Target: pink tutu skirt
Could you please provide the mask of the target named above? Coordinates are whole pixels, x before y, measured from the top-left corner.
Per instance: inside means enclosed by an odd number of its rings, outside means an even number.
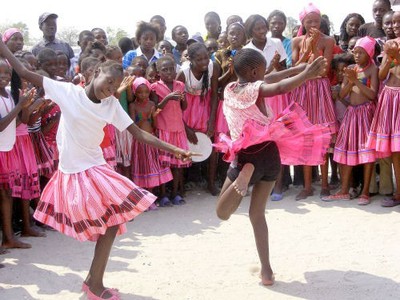
[[[328,149],[331,136],[329,125],[315,125],[311,124],[302,108],[297,103],[292,103],[268,125],[261,124],[251,119],[246,121],[240,138],[233,142],[228,136],[221,134],[220,138],[221,142],[213,145],[226,155],[222,158],[228,162],[233,161],[236,155],[241,149],[245,149],[250,146],[260,144],[266,141],[274,141],[278,147],[282,164],[289,165],[319,165],[324,163],[324,156]]]
[[[134,138],[132,148],[132,179],[134,183],[143,188],[150,188],[158,186],[167,182],[173,179],[173,177],[169,167],[162,166],[159,157],[159,150],[151,146],[140,142],[135,139]]]
[[[189,149],[188,143],[187,136],[185,131],[178,131],[174,132],[158,129],[157,131],[159,139],[166,142],[176,146],[182,149],[187,150]],[[159,159],[164,167],[165,166],[175,168],[186,168],[190,166],[191,162],[187,161],[183,161],[177,158],[171,153],[159,150]]]
[[[290,94],[290,100],[299,104],[306,113],[309,120],[312,124],[327,124],[332,134],[337,132],[337,125],[330,83],[328,78],[319,78],[317,79],[309,80],[307,81],[299,87],[293,90]]]
[[[40,188],[38,170],[38,166],[37,164],[34,150],[30,136],[28,134],[24,135],[16,136],[16,141],[14,147],[16,152],[18,153],[20,170],[21,182],[22,189],[19,198],[25,200],[29,200],[39,198],[40,194]]]
[[[132,147],[133,137],[129,131],[125,130],[121,132],[117,129],[115,132],[115,138],[116,146],[115,144],[116,152],[116,161],[117,163],[122,165],[125,167],[127,167],[131,165],[131,161]]]
[[[372,123],[368,138],[367,147],[375,149],[377,158],[382,158],[389,157],[394,152],[400,152],[400,87],[391,87],[385,86],[380,95],[378,103]]]
[[[215,131],[214,140],[217,144],[219,141],[219,137],[220,133],[222,133],[228,135],[229,133],[229,129],[225,116],[223,112],[223,100],[219,100],[221,101],[218,101],[218,105],[217,109],[216,118]]]
[[[20,162],[19,156],[14,144],[14,147],[9,151],[4,152],[0,151],[0,189],[5,190],[11,190],[11,196],[14,197],[20,198],[22,189],[21,183],[20,168],[19,162]]]
[[[334,160],[339,163],[350,166],[354,166],[367,163],[375,162],[376,158],[374,149],[368,148],[366,144],[375,109],[375,104],[371,102],[367,102],[356,106],[348,106],[338,133],[334,151]]]
[[[48,225],[57,230],[80,241],[90,240],[95,241],[106,232],[108,227],[119,225],[118,235],[126,232],[125,223],[131,220],[147,209],[157,198],[150,193],[138,187],[130,180],[114,171],[109,165],[101,165],[73,174],[65,174],[57,170],[43,191],[40,201],[34,214],[34,218],[43,223]]]
[[[45,176],[43,175],[53,174],[54,170],[54,166],[53,153],[46,142],[43,134],[40,130],[35,132],[30,132],[29,135],[31,139],[34,150],[36,161],[37,163],[39,176]]]
[[[210,118],[211,105],[210,102],[210,92],[209,92],[201,99],[200,95],[195,95],[186,93],[186,99],[188,104],[187,108],[183,112],[183,119],[187,126],[195,130],[203,133],[207,132],[209,117]]]

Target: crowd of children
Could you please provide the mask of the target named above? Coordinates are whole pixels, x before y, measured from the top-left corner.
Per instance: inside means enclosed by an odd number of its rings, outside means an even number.
[[[165,38],[166,23],[163,17],[156,15],[148,22],[138,22],[135,38],[122,37],[117,46],[108,44],[106,33],[100,28],[82,31],[79,36],[80,55],[70,60],[68,54],[50,47],[41,49],[36,56],[25,50],[21,31],[12,27],[1,34],[3,43],[0,62],[0,181],[2,236],[1,254],[9,248],[30,248],[29,244],[19,241],[14,235],[14,228],[20,228],[22,236],[44,236],[43,230],[32,225],[30,207],[35,209],[36,226],[49,226],[80,240],[93,240],[107,249],[96,254],[83,288],[89,297],[103,296],[118,300],[117,291],[102,287],[103,266],[115,235],[125,230],[123,223],[145,210],[185,204],[185,192],[196,184],[203,185],[214,196],[222,189],[216,213],[225,220],[236,210],[250,183],[254,185],[250,215],[259,251],[262,264],[262,282],[267,285],[274,283],[269,260],[265,218],[260,221],[259,211],[264,214],[266,199],[281,200],[289,184],[304,185],[295,200],[302,200],[314,194],[313,181],[319,179],[318,164],[321,172],[321,200],[326,201],[358,199],[358,205],[368,205],[373,194],[385,194],[381,206],[392,207],[400,204],[400,37],[400,12],[392,12],[389,0],[374,0],[373,7],[374,22],[366,24],[362,16],[352,12],[341,24],[339,37],[332,37],[325,16],[310,2],[299,15],[300,26],[291,38],[285,38],[286,16],[282,11],[274,11],[266,18],[255,13],[244,21],[237,15],[231,15],[223,26],[217,12],[207,13],[204,18],[206,36],[190,35],[183,24],[173,27],[170,41]],[[205,163],[190,162],[189,143],[197,143],[196,131],[204,133],[217,145]],[[95,227],[76,211],[91,207],[90,222],[99,222],[105,225]],[[39,21],[51,27],[58,15],[46,13]],[[116,202],[99,205],[95,199],[105,195]],[[66,187],[79,195],[69,205]],[[267,138],[258,134],[266,124],[271,125]],[[295,127],[302,132],[301,136],[292,134]],[[295,175],[292,182],[290,168],[293,164]],[[331,147],[324,147],[329,138]],[[331,169],[331,182],[327,176]],[[378,188],[376,171],[380,179]],[[393,185],[392,164],[395,180]]]

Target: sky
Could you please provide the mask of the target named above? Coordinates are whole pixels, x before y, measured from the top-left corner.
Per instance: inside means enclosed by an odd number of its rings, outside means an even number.
[[[38,27],[38,17],[44,12],[56,13],[59,17],[57,23],[59,32],[65,28],[74,28],[80,31],[87,29],[91,29],[95,27],[121,29],[125,30],[130,36],[134,36],[137,21],[143,20],[148,21],[154,15],[158,14],[165,17],[167,25],[167,31],[166,36],[170,36],[171,29],[177,25],[183,25],[187,27],[190,35],[198,32],[205,33],[203,18],[208,11],[215,11],[220,15],[223,25],[229,15],[236,14],[241,16],[244,20],[250,15],[256,13],[267,17],[272,10],[277,9],[284,11],[286,15],[298,19],[298,14],[310,0],[283,0],[273,1],[251,0],[240,1],[236,0],[204,0],[196,1],[168,0],[136,1],[123,1],[119,0],[107,1],[77,1],[71,0],[67,1],[41,0],[37,1],[27,0],[14,1],[10,0],[2,0],[1,10],[3,13],[0,19],[0,24],[9,24],[22,22],[28,25],[30,36],[34,38],[41,38],[41,32]],[[339,31],[340,25],[347,14],[354,12],[361,13],[367,22],[372,21],[372,6],[373,0],[314,0],[313,3],[320,9],[323,14],[327,14],[334,25],[335,32]]]

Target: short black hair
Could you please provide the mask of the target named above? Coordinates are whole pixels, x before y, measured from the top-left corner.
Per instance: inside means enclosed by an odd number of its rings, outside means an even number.
[[[247,72],[257,67],[262,64],[266,64],[266,61],[263,55],[258,51],[253,49],[247,48],[239,50],[233,58],[233,64],[235,73],[240,77],[245,77]]]

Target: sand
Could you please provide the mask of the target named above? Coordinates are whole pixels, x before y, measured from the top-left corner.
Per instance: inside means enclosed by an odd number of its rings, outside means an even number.
[[[270,231],[270,246],[272,267],[276,275],[276,284],[269,288],[259,285],[259,264],[248,214],[249,197],[245,198],[238,210],[229,221],[220,221],[214,213],[216,198],[200,190],[188,193],[186,206],[164,208],[144,213],[128,225],[128,233],[117,238],[112,251],[105,278],[105,285],[118,288],[123,299],[291,299],[400,299],[400,207],[384,208],[380,206],[380,196],[374,197],[370,205],[363,207],[358,206],[356,201],[325,203],[319,200],[319,195],[297,202],[293,198],[300,190],[291,187],[282,201],[268,203],[266,213]],[[21,239],[32,244],[32,250],[12,250],[7,254],[0,256],[0,260],[5,266],[0,272],[0,299],[87,299],[79,289],[89,267],[94,247],[92,242],[79,242],[55,232],[47,231],[47,238],[25,238]]]

